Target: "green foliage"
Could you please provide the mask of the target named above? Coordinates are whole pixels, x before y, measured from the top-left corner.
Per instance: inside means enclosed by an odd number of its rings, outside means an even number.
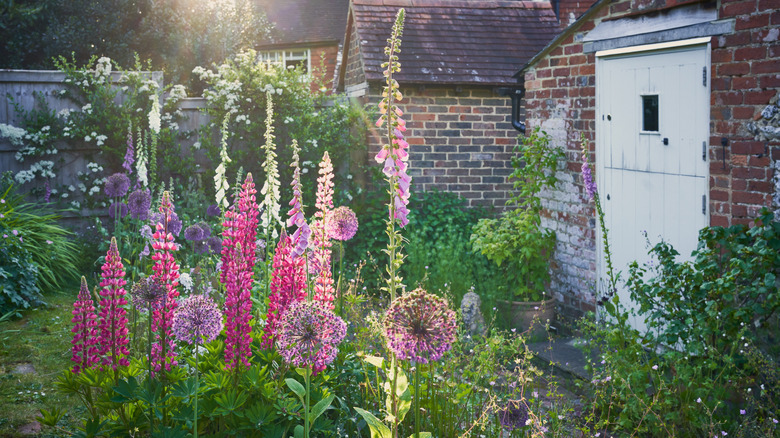
[[[555,235],[553,231],[541,228],[541,199],[539,195],[542,190],[554,187],[557,182],[556,171],[559,162],[564,156],[561,148],[550,148],[548,135],[537,126],[530,136],[523,138],[522,142],[517,148],[518,156],[512,160],[514,171],[511,176],[514,181],[514,188],[518,191],[511,201],[517,204],[518,209],[504,212],[498,219],[481,219],[474,228],[470,239],[475,251],[478,251],[501,268],[508,281],[508,291],[501,299],[523,301],[539,301],[543,299],[545,287],[549,281],[548,263],[552,256],[555,245]]]
[[[657,260],[643,267],[632,263],[627,283],[637,310],[626,310],[615,296],[604,305],[610,320],[601,323],[585,320],[582,326],[585,336],[599,341],[588,345],[594,374],[594,409],[591,416],[599,428],[651,436],[712,436],[724,432],[741,436],[772,436],[773,421],[780,413],[775,397],[780,391],[776,366],[778,355],[777,340],[780,334],[777,318],[780,296],[776,279],[780,268],[780,225],[768,211],[763,211],[753,228],[742,226],[704,228],[699,235],[699,244],[690,262],[677,261],[678,254],[668,243],[660,242],[649,251]],[[632,328],[626,323],[632,314],[645,320],[648,328],[645,334]]]
[[[69,240],[72,234],[55,223],[60,216],[45,211],[40,205],[23,203],[23,197],[16,192],[9,173],[4,173],[0,181],[0,263],[0,314],[16,308],[26,308],[41,303],[41,292],[59,291],[70,280],[77,278],[76,259],[77,253],[75,245]]]
[[[279,163],[291,163],[292,151],[289,146],[294,138],[301,147],[300,157],[306,204],[313,206],[319,163],[327,150],[336,170],[334,184],[341,189],[335,204],[349,201],[355,192],[351,174],[362,169],[350,167],[350,154],[365,144],[365,124],[362,110],[346,101],[339,99],[329,103],[330,98],[319,92],[312,92],[308,77],[301,69],[291,69],[258,61],[258,54],[252,50],[247,50],[229,59],[214,71],[199,68],[194,71],[207,86],[203,94],[209,104],[206,111],[211,121],[201,127],[199,141],[211,163],[219,163],[220,141],[214,136],[228,113],[228,152],[231,162],[227,167],[229,178],[241,167],[247,172],[252,172],[256,181],[262,181],[266,176],[261,166],[265,158],[261,148],[264,143],[267,97],[270,93],[273,100],[275,145]],[[290,199],[289,183],[291,176],[287,172],[281,172],[282,199]],[[211,180],[215,171],[208,169],[205,177]]]

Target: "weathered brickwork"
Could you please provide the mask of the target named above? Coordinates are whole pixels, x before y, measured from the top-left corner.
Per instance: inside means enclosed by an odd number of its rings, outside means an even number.
[[[455,193],[468,200],[468,206],[494,207],[498,210],[504,209],[506,202],[511,196],[512,184],[507,180],[512,171],[511,161],[519,132],[511,126],[511,101],[507,98],[496,94],[492,88],[405,87],[401,84],[404,98],[400,103],[407,125],[406,139],[410,145],[410,170],[415,190],[428,191],[436,189]],[[369,135],[369,162],[379,150],[383,138],[378,129],[372,129]],[[370,87],[368,96],[363,98],[364,103],[375,105],[379,100],[381,87],[377,84]]]
[[[618,0],[601,8],[591,18],[581,21],[565,39],[525,72],[526,95],[524,102],[528,127],[541,126],[553,137],[554,144],[566,148],[567,161],[558,175],[560,183],[556,191],[545,194],[545,214],[544,225],[556,231],[558,242],[555,255],[551,287],[565,315],[577,316],[594,308],[595,298],[593,293],[596,276],[596,243],[595,208],[588,201],[580,175],[580,135],[584,134],[590,142],[591,158],[595,159],[595,59],[594,53],[583,53],[582,38],[601,21],[689,2],[668,0]],[[744,127],[765,107],[780,88],[780,46],[778,42],[780,23],[780,0],[722,0],[719,4],[718,19],[736,18],[735,32],[712,38],[711,66],[710,193],[710,225],[726,225],[749,222],[763,206],[771,206],[774,188],[772,182],[774,162],[780,161],[780,142],[756,142]],[[727,138],[724,170],[721,138]]]
[[[328,46],[316,47],[311,48],[311,62],[312,72],[316,78],[311,85],[313,91],[322,85],[327,88],[329,95],[334,84],[334,77],[338,66],[337,61],[340,48],[336,44]]]

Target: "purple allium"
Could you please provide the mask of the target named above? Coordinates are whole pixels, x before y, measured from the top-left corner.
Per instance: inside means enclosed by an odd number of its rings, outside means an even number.
[[[147,220],[149,217],[149,211],[151,207],[151,195],[148,189],[139,189],[134,191],[129,195],[127,203],[131,215],[134,219]]]
[[[445,299],[426,292],[423,288],[419,288],[398,298],[392,302],[385,317],[384,324],[390,350],[394,352],[399,359],[413,360],[420,363],[426,363],[440,359],[444,352],[449,350],[456,336],[456,325],[455,312],[449,309],[448,303]]]
[[[211,206],[210,204],[206,211],[207,216],[211,217],[218,216],[221,214],[221,210],[217,204],[212,204]]]
[[[140,311],[145,311],[160,304],[165,297],[167,292],[165,283],[156,277],[143,277],[134,284],[130,291],[133,304]],[[148,245],[146,251],[148,256]]]
[[[216,338],[222,330],[223,326],[222,314],[212,299],[207,296],[195,294],[190,296],[184,300],[176,310],[173,318],[172,329],[174,336],[181,341],[199,344],[210,342]]]
[[[109,208],[108,213],[109,217],[113,219],[119,214],[120,219],[124,217],[128,214],[128,207],[125,203],[121,202],[116,202],[111,204]]]
[[[330,238],[341,241],[346,241],[351,239],[355,235],[358,228],[358,220],[354,212],[349,207],[341,206],[331,211],[327,216],[325,223],[326,230]]]
[[[597,192],[597,188],[596,184],[593,180],[592,171],[589,164],[587,154],[583,152],[582,158],[583,162],[581,170],[582,170],[582,176],[586,191],[588,195],[590,200],[593,200]]]
[[[208,242],[204,240],[200,240],[202,241],[195,241],[193,245],[193,252],[196,254],[202,254],[210,252],[209,245],[208,247]]]
[[[205,238],[203,229],[201,228],[199,224],[195,224],[186,228],[184,232],[184,239],[195,242],[201,241]]]
[[[336,358],[338,351],[338,345],[346,335],[346,323],[339,317],[325,307],[322,303],[315,301],[296,301],[282,315],[276,343],[277,349],[287,363],[300,367],[310,367],[315,372],[321,371]]]
[[[216,236],[211,236],[207,241],[208,246],[211,252],[212,253],[217,254],[221,254],[222,250],[222,240]]]
[[[499,418],[501,425],[506,429],[510,431],[524,427],[528,419],[528,409],[524,401],[520,400],[509,400],[504,408],[500,411]]]
[[[128,191],[130,187],[130,180],[125,173],[115,173],[109,177],[106,181],[104,190],[106,195],[110,197],[121,197],[125,195]]]
[[[208,239],[211,235],[211,228],[208,224],[204,222],[201,222],[196,225],[198,226],[202,229],[203,233],[203,238],[202,240]]]

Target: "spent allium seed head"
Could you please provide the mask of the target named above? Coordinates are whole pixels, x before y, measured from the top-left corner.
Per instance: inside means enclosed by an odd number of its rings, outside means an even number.
[[[130,187],[130,180],[125,173],[115,173],[109,177],[106,181],[104,190],[106,195],[110,197],[120,197],[125,195],[128,191]]]
[[[524,427],[528,419],[528,409],[525,402],[521,400],[508,400],[506,404],[500,412],[499,419],[502,426],[506,429],[510,431]]]
[[[134,191],[129,195],[127,203],[131,215],[134,219],[147,220],[149,217],[149,211],[151,207],[151,195],[148,189],[139,189]]]
[[[181,302],[174,315],[172,326],[172,330],[175,337],[180,340],[190,344],[195,343],[199,345],[213,341],[219,334],[223,327],[222,314],[215,303],[210,297],[203,295],[192,295]]]
[[[351,239],[355,235],[358,228],[358,220],[354,212],[348,206],[341,206],[331,211],[328,215],[325,224],[327,232],[330,238],[341,241],[346,241]]]
[[[385,331],[388,341],[388,346],[400,360],[413,360],[420,363],[426,363],[440,359],[444,352],[449,350],[456,336],[456,325],[455,312],[449,309],[448,303],[445,299],[426,292],[423,288],[419,288],[398,298],[391,303],[384,320]]]
[[[160,305],[165,297],[167,292],[165,283],[159,277],[144,277],[135,282],[130,291],[133,304],[139,311],[145,311],[151,308],[153,309]]]
[[[98,354],[97,324],[94,303],[89,291],[85,277],[82,276],[80,290],[72,312],[74,326],[71,331],[74,335],[72,342],[72,356],[71,360],[75,363],[72,370],[74,373],[78,373],[90,367],[99,361]]]
[[[125,217],[128,213],[128,207],[125,203],[121,202],[115,202],[111,204],[108,210],[108,214],[111,219],[113,219],[117,217],[121,218]]]
[[[319,302],[298,301],[292,304],[282,316],[278,338],[276,342],[277,349],[287,363],[300,367],[309,367],[316,372],[321,371],[336,358],[338,351],[338,345],[346,335],[346,323]]]

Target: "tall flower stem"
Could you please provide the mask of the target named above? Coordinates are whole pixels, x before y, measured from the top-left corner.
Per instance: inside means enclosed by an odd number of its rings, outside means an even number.
[[[151,392],[151,379],[153,379],[152,366],[152,357],[151,353],[152,349],[152,338],[153,334],[152,325],[152,306],[153,305],[149,304],[148,309],[148,335],[147,350],[148,368],[149,375],[148,375],[150,390]],[[155,407],[153,403],[149,408],[150,434],[151,436],[154,431],[154,409]]]
[[[311,368],[307,368],[304,376],[305,380],[305,395],[304,418],[304,437],[309,438],[310,434],[310,424],[309,420],[310,412],[310,384],[312,372]]]
[[[198,403],[199,381],[198,361],[199,355],[199,345],[195,344],[195,386],[194,403],[193,426],[193,434],[194,438],[198,438],[198,428],[197,424],[198,416]]]
[[[341,289],[341,285],[343,272],[343,263],[344,255],[343,242],[339,241],[339,275],[337,283],[338,298],[339,304],[339,315],[343,317],[344,316],[343,311],[343,294]]]
[[[420,363],[415,363],[415,379],[414,386],[415,408],[414,416],[415,420],[414,425],[414,438],[419,438],[420,428],[420,401],[421,397],[420,392]]]

